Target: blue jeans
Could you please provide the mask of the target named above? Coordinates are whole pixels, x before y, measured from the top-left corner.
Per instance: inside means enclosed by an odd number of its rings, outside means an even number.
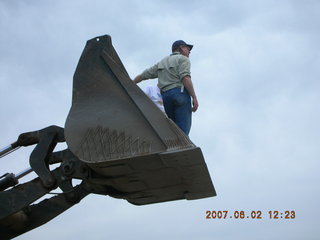
[[[191,98],[189,94],[185,88],[182,93],[180,87],[178,88],[174,88],[164,92],[162,92],[163,103],[164,105],[165,111],[168,117],[174,121],[182,130],[186,135],[188,135],[190,131],[191,125],[191,119],[192,111],[191,102]]]

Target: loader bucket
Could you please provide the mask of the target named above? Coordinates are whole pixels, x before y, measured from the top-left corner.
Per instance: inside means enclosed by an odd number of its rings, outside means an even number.
[[[194,145],[186,135],[169,119],[157,107],[130,78],[112,45],[110,36],[107,35],[88,40],[80,59],[74,75],[72,105],[65,124],[65,136],[68,147],[77,157],[105,179],[100,179],[106,187],[111,187],[121,193],[123,198],[134,204],[139,205],[181,199],[195,199],[208,197],[216,195],[209,173],[200,148]]]

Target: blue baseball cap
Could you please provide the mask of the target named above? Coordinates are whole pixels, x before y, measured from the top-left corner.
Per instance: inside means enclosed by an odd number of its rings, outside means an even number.
[[[190,51],[193,47],[193,45],[188,44],[184,41],[182,40],[179,40],[175,41],[172,45],[172,51],[176,50],[176,49],[180,47],[178,46],[182,46],[184,45],[189,47],[190,49]]]

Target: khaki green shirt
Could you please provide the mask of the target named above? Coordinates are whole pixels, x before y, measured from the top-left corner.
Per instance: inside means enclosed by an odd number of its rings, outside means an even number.
[[[149,79],[158,78],[159,87],[162,91],[166,91],[173,88],[178,87],[183,87],[182,79],[186,76],[190,76],[190,62],[189,58],[175,51],[174,53],[166,57],[159,62],[153,66],[145,70],[141,75],[142,79]]]

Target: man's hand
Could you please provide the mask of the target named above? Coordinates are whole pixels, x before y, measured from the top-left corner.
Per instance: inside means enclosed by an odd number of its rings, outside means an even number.
[[[141,76],[142,75],[139,75],[135,77],[133,81],[136,85],[138,83],[141,82],[143,80]]]
[[[192,111],[195,112],[196,112],[199,106],[197,98],[193,98],[192,103]]]

